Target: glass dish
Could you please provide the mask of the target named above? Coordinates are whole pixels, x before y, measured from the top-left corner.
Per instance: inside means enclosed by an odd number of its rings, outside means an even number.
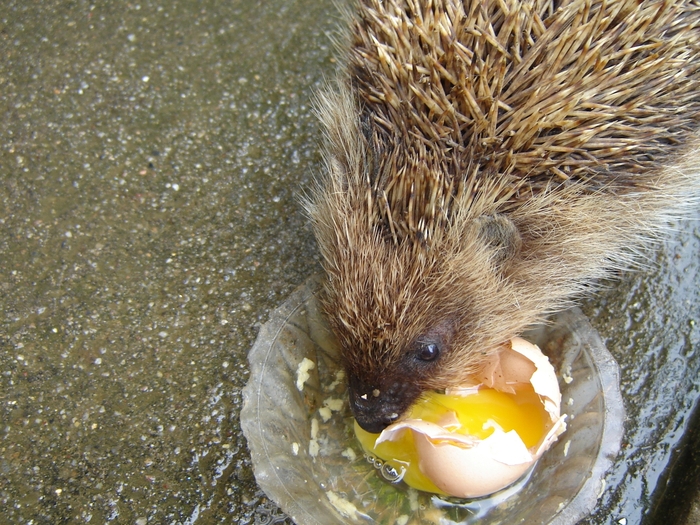
[[[271,314],[249,354],[250,378],[245,388],[241,422],[251,454],[256,479],[261,488],[299,525],[326,525],[364,522],[403,525],[425,523],[460,525],[492,523],[529,523],[574,524],[591,512],[604,487],[603,477],[619,451],[625,414],[620,393],[618,366],[580,309],[573,309],[554,316],[549,323],[523,335],[549,356],[560,379],[563,412],[568,414],[566,431],[523,478],[513,485],[489,497],[467,500],[438,497],[384,481],[377,472],[381,465],[367,460],[355,439],[338,356],[338,345],[322,314],[317,297],[321,289],[321,277],[312,277]],[[305,358],[313,363],[304,382]]]

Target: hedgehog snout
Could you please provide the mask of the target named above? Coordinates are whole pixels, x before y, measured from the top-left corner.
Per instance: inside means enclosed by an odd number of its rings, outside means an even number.
[[[368,384],[361,381],[357,378],[352,378],[349,382],[349,400],[351,409],[358,424],[367,432],[378,433],[401,417],[418,396],[420,392],[412,385],[402,382],[391,383],[383,385],[378,383],[374,384]]]

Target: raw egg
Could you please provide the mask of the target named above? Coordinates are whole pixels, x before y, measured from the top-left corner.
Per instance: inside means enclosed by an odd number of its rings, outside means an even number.
[[[561,396],[553,367],[538,347],[520,338],[514,338],[504,349],[494,355],[477,374],[468,378],[462,386],[442,393],[430,392],[414,404],[403,419],[389,426],[380,434],[372,434],[362,430],[355,422],[355,432],[365,452],[381,459],[396,471],[400,478],[413,488],[439,494],[465,498],[485,496],[508,486],[524,474],[565,429],[565,416],[560,416]]]

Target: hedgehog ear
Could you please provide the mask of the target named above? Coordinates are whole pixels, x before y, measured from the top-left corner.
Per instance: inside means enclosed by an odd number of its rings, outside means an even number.
[[[519,231],[513,221],[504,215],[495,214],[493,215],[484,215],[476,219],[476,224],[479,238],[483,240],[493,251],[492,260],[498,267],[502,268],[520,252],[522,241]]]

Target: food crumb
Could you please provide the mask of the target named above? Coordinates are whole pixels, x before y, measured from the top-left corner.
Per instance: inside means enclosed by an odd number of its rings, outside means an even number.
[[[339,513],[344,516],[352,519],[357,520],[356,514],[357,516],[358,511],[355,505],[333,492],[334,491],[329,491],[326,493],[329,500]]]
[[[408,496],[410,508],[413,512],[417,511],[419,509],[418,494],[417,490],[411,488],[411,489],[408,490]]]
[[[564,381],[567,384],[571,384],[569,383],[573,382],[573,378],[571,375],[571,368],[569,364],[562,372],[562,377]]]
[[[297,456],[299,451],[300,447],[299,443],[295,442],[293,442],[292,445],[292,452],[294,456]]]
[[[563,453],[564,457],[567,457],[568,455],[569,448],[571,443],[571,440],[567,440],[566,444],[565,442]]]
[[[342,408],[344,403],[342,399],[336,398],[328,398],[323,401],[323,407],[319,408],[319,413],[324,423],[328,422],[332,416],[332,412],[339,412]]]
[[[309,441],[309,455],[314,458],[318,456],[320,450],[320,446],[317,440],[313,439]]]
[[[310,433],[311,439],[309,442],[309,455],[313,458],[317,457],[320,450],[320,446],[317,440],[319,428],[319,423],[317,419],[313,418],[311,421],[311,429]]]
[[[305,356],[298,366],[297,371],[296,387],[300,391],[302,391],[305,383],[310,377],[309,371],[315,368],[316,364]]]
[[[352,448],[348,447],[340,454],[344,457],[351,461],[355,461],[357,457],[357,456],[355,452]]]
[[[343,399],[337,398],[328,398],[323,401],[324,406],[328,407],[332,411],[338,412],[342,409],[343,405]]]
[[[320,407],[318,411],[324,423],[328,422],[332,416],[332,413],[330,408],[326,407]]]
[[[396,525],[406,525],[409,519],[409,516],[405,514],[404,514],[400,516],[395,520]]]
[[[327,390],[330,391],[334,390],[338,385],[342,383],[345,377],[345,372],[341,369],[336,372],[335,376],[335,380],[329,385],[328,384]]]

